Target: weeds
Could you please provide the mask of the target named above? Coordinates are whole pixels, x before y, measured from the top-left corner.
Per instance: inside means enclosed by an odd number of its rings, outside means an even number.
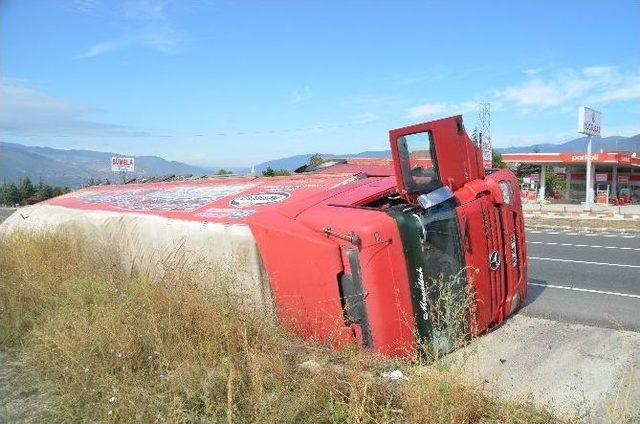
[[[470,339],[475,333],[473,326],[476,311],[473,288],[473,283],[465,284],[464,279],[466,268],[448,277],[440,276],[429,281],[429,292],[436,294],[427,300],[432,326],[433,335],[430,340],[425,340],[422,345],[422,354],[421,361],[429,363],[436,362],[445,355],[469,343]]]
[[[60,422],[284,422],[353,423],[376,422],[455,423],[494,422],[534,423],[557,422],[551,414],[526,402],[501,402],[489,396],[479,387],[466,385],[455,373],[434,365],[420,366],[396,359],[388,360],[353,348],[336,351],[303,342],[287,334],[255,307],[233,292],[234,276],[221,268],[204,284],[181,269],[163,276],[161,283],[122,269],[121,262],[106,249],[98,253],[63,233],[48,234],[14,234],[3,239],[1,280],[2,296],[2,348],[18,350],[33,380],[52,396],[45,418]],[[407,378],[391,381],[382,377],[383,372],[400,367]],[[313,367],[300,366],[309,360]]]

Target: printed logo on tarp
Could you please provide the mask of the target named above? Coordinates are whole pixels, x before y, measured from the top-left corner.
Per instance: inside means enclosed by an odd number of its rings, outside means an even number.
[[[237,197],[230,201],[230,205],[237,207],[258,206],[280,202],[288,198],[290,195],[289,193],[281,192],[263,192],[257,193],[249,194]]]

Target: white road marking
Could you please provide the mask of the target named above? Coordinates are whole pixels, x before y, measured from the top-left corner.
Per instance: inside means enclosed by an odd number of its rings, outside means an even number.
[[[623,297],[627,297],[640,299],[640,295],[624,293],[612,292],[597,290],[581,288],[576,287],[562,286],[547,284],[535,283],[529,282],[528,285],[550,288],[569,290],[575,291],[592,293],[599,294],[610,295]]]
[[[552,245],[574,247],[580,247],[597,248],[610,249],[627,250],[640,251],[640,248],[625,247],[613,246],[591,245],[581,244],[563,243],[553,242],[531,241],[527,241],[528,244],[533,244]]]
[[[568,259],[550,258],[531,256],[529,256],[528,259],[539,260],[543,261],[560,262],[572,263],[585,264],[597,265],[610,266],[625,267],[632,268],[640,268],[640,265],[617,264],[598,262],[588,261],[574,260]]]

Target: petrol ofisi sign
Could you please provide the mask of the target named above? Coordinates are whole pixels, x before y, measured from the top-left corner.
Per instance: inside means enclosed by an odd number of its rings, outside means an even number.
[[[595,110],[584,106],[579,108],[578,119],[578,133],[580,133],[592,136],[601,136],[601,112]]]

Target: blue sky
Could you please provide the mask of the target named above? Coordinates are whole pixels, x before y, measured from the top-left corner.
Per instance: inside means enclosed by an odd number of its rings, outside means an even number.
[[[200,165],[245,166],[271,159],[308,152],[344,153],[386,149],[388,129],[462,112],[469,132],[474,128],[478,101],[491,101],[494,147],[561,141],[576,138],[577,107],[584,104],[603,110],[604,135],[632,135],[640,133],[640,1],[392,1],[358,2],[198,1],[2,0],[1,7],[2,140],[33,145],[113,151],[129,154],[152,154]]]

